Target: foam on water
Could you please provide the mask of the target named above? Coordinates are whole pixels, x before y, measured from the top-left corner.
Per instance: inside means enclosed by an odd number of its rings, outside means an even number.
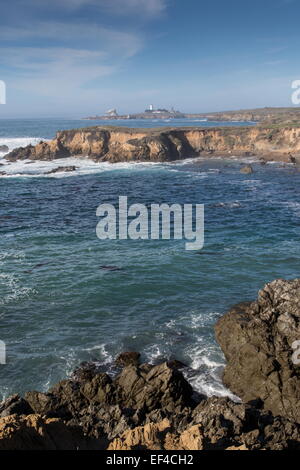
[[[159,163],[151,162],[140,163],[130,162],[111,163],[107,162],[94,162],[88,158],[69,157],[67,158],[51,161],[36,161],[26,160],[11,162],[2,161],[1,171],[8,173],[1,176],[5,178],[10,177],[22,177],[27,178],[34,177],[57,178],[69,177],[73,175],[84,175],[100,173],[115,170],[142,169],[152,166],[159,166]],[[48,172],[62,166],[76,166],[76,171],[62,171],[51,174],[45,174]]]
[[[0,306],[4,306],[12,302],[27,298],[36,293],[37,292],[34,288],[22,285],[22,281],[20,280],[19,276],[14,273],[8,273],[2,272],[0,275],[0,288],[2,292],[2,295],[0,299]],[[21,260],[23,258],[18,258]]]

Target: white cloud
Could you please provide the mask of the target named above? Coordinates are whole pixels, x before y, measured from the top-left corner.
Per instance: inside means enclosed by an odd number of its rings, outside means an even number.
[[[51,41],[57,43],[58,39],[61,46],[67,45],[71,46],[79,42],[81,47],[85,47],[102,51],[102,55],[107,55],[117,53],[117,55],[126,58],[133,56],[140,50],[143,44],[142,37],[135,33],[126,32],[105,28],[92,23],[88,25],[84,24],[52,22],[38,22],[33,28],[31,26],[20,28],[5,26],[0,28],[0,40],[5,41],[12,41],[16,38],[19,40],[34,39],[37,41],[41,39],[46,39],[48,44],[51,46]]]
[[[42,49],[44,48],[0,48],[0,55],[8,67],[12,67],[14,71],[8,83],[9,87],[15,89],[22,90],[26,93],[34,94],[38,96],[43,96],[52,97],[55,99],[64,99],[65,96],[76,96],[80,91],[89,81],[99,79],[104,76],[109,75],[116,70],[116,65],[105,65],[101,63],[102,55],[101,53],[85,50],[54,48]]]
[[[10,71],[10,84],[22,90],[40,95],[57,97],[61,93],[65,95],[75,95],[83,88],[92,82],[97,87],[97,79],[114,73],[122,67],[126,60],[134,56],[141,48],[143,44],[142,38],[137,34],[110,29],[95,25],[78,24],[50,23],[36,23],[34,29],[30,26],[21,28],[3,27],[0,31],[0,38],[2,45],[0,49],[1,61],[5,68]],[[23,44],[29,41],[37,45],[46,41],[47,47],[39,47],[13,46],[3,47],[6,41],[12,41],[16,36]],[[59,45],[56,44],[59,37]]]
[[[41,106],[49,102],[53,108],[88,102],[92,103],[107,99],[103,85],[103,78],[121,72],[126,65],[144,46],[144,33],[138,32],[138,28],[129,29],[128,23],[124,21],[122,26],[109,27],[101,23],[101,12],[97,10],[93,16],[94,22],[85,22],[81,16],[81,10],[74,12],[75,21],[38,20],[38,7],[45,18],[58,16],[47,15],[46,10],[50,8],[60,8],[60,12],[66,8],[78,9],[89,5],[104,9],[111,15],[131,15],[134,23],[138,17],[150,18],[160,14],[165,8],[165,0],[51,0],[19,0],[18,3],[28,7],[29,14],[36,7],[36,18],[26,22],[19,18],[18,22],[7,23],[0,28],[0,51],[3,78],[7,81],[11,96],[18,95],[24,103],[31,100],[32,106]],[[119,78],[120,87],[124,83]]]
[[[74,10],[91,5],[100,9],[107,9],[111,14],[120,15],[135,14],[151,16],[155,16],[161,14],[165,9],[167,0],[62,0],[52,0],[50,3],[49,0],[31,0],[31,4],[42,9],[46,5],[47,8],[55,7],[56,9],[58,3],[61,8]],[[28,3],[28,0],[21,0],[25,3]]]

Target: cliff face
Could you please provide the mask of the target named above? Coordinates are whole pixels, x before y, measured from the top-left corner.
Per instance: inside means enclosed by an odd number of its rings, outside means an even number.
[[[236,394],[246,402],[261,400],[264,404],[265,409],[271,410],[273,414],[283,416],[292,421],[300,424],[300,411],[299,407],[300,393],[300,372],[298,360],[298,342],[300,338],[300,279],[289,281],[279,279],[268,284],[259,292],[257,301],[237,305],[219,320],[215,328],[217,340],[223,349],[227,362],[223,379],[225,384]],[[293,354],[296,350],[295,359]]]
[[[249,154],[262,156],[268,159],[289,160],[289,154],[300,155],[300,128],[284,128],[274,129],[254,127],[212,128],[181,128],[139,129],[94,126],[86,128],[58,132],[54,140],[47,142],[41,142],[34,147],[30,145],[25,148],[19,148],[14,150],[5,157],[12,162],[20,159],[43,160],[53,160],[70,156],[87,157],[97,161],[108,161],[112,162],[129,161],[171,161],[203,155],[245,155]]]

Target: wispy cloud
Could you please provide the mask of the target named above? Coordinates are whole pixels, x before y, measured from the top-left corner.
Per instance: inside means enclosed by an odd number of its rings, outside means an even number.
[[[1,60],[7,73],[11,76],[10,83],[19,88],[28,89],[38,94],[55,95],[63,90],[68,94],[75,93],[97,79],[115,73],[125,62],[142,49],[143,39],[140,34],[116,30],[102,27],[95,24],[82,24],[55,22],[36,22],[33,29],[31,25],[21,28],[6,26],[0,29],[1,46],[0,50]],[[13,44],[15,37],[19,38],[17,44]],[[31,43],[35,46],[25,46]],[[20,42],[25,45],[20,46]]]
[[[16,37],[18,42],[26,40],[34,40],[38,45],[41,40],[47,40],[47,47],[53,43],[58,44],[62,47],[75,45],[80,42],[81,47],[87,47],[92,50],[96,50],[104,55],[115,54],[124,58],[133,56],[142,48],[143,44],[142,36],[137,33],[126,32],[107,28],[93,24],[78,23],[48,22],[36,22],[34,28],[30,26],[16,27],[5,26],[0,29],[0,39],[2,42],[14,42]]]
[[[275,60],[273,61],[267,61],[266,60],[265,65],[272,66],[276,66],[281,65],[285,63],[285,60]]]
[[[167,0],[62,0],[53,0],[50,2],[47,0],[29,0],[31,4],[38,8],[57,8],[58,3],[61,9],[77,10],[83,7],[90,6],[100,9],[104,9],[115,15],[126,15],[130,14],[140,15],[144,15],[152,17],[161,14],[166,8],[166,4]],[[21,0],[21,2],[28,4],[28,0]]]
[[[105,65],[101,64],[102,54],[86,50],[80,50],[56,48],[49,49],[29,48],[20,49],[9,48],[0,50],[0,53],[9,66],[13,68],[13,77],[9,82],[10,86],[17,90],[36,96],[52,98],[56,103],[67,101],[71,99],[76,100],[79,94],[84,92],[84,88],[89,81],[99,79],[114,72],[117,66],[113,65]]]
[[[266,52],[269,54],[276,54],[280,53],[284,51],[289,47],[287,46],[276,46],[268,48]]]

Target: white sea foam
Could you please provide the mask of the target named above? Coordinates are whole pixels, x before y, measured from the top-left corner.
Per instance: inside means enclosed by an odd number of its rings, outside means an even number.
[[[224,362],[219,358],[213,345],[207,346],[204,342],[203,337],[199,337],[195,344],[191,345],[188,349],[188,354],[191,359],[190,369],[184,370],[184,374],[196,391],[207,396],[227,396],[236,401],[240,400],[228,390],[222,383],[222,374],[224,367]]]
[[[281,201],[279,204],[285,207],[289,210],[293,212],[294,215],[299,216],[300,216],[300,202],[294,201]]]
[[[17,300],[25,299],[36,293],[36,290],[32,288],[20,285],[20,281],[15,274],[5,273],[0,273],[0,284],[4,288],[5,294],[1,296],[0,303],[1,306],[8,304]]]
[[[115,170],[140,169],[144,169],[150,166],[159,166],[159,164],[154,162],[146,162],[142,163],[134,162],[123,162],[117,163],[101,162],[97,163],[87,158],[71,157],[52,161],[35,161],[25,160],[13,162],[2,161],[1,171],[5,172],[7,174],[2,176],[3,178],[12,177],[46,177],[57,178],[68,177],[76,175],[85,175],[110,171]],[[50,174],[45,173],[62,166],[75,166],[77,170],[68,172],[63,171]]]

